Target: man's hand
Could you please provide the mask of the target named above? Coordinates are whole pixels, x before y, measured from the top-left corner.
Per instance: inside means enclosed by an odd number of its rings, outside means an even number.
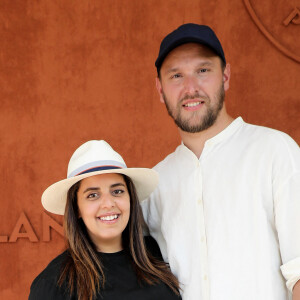
[[[296,300],[300,300],[300,280],[294,285],[293,292],[293,298],[291,299]]]

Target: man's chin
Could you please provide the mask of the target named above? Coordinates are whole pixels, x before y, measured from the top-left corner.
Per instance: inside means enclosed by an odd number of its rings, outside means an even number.
[[[195,133],[200,132],[204,130],[205,130],[202,125],[203,124],[196,124],[177,122],[175,121],[176,124],[179,129],[185,132],[190,133]]]
[[[206,130],[213,126],[217,118],[217,116],[215,117],[211,116],[211,118],[203,119],[205,120],[201,119],[199,121],[199,115],[197,119],[198,120],[191,120],[191,119],[187,121],[188,120],[174,120],[178,128],[183,131],[189,133],[198,133]]]

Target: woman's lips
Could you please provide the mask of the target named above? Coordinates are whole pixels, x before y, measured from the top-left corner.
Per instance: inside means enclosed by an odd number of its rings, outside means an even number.
[[[102,222],[111,224],[112,223],[116,223],[120,216],[120,214],[112,213],[114,214],[108,214],[102,215],[96,218],[98,219]]]

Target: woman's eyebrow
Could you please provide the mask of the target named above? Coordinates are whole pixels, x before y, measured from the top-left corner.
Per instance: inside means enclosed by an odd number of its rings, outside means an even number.
[[[88,187],[87,189],[82,192],[85,193],[89,191],[97,191],[101,189],[98,187]]]
[[[84,193],[91,191],[98,191],[101,189],[98,187],[90,187],[86,188],[83,192]],[[125,184],[121,183],[116,183],[114,184],[113,184],[110,186],[111,188],[119,186],[124,186],[125,188]]]
[[[121,183],[114,183],[116,184],[112,184],[111,187],[124,186],[125,188],[125,184]]]

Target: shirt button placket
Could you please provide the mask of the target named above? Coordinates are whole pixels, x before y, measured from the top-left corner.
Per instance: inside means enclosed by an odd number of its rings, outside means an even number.
[[[207,243],[205,225],[205,216],[204,212],[203,193],[203,185],[202,170],[201,163],[202,162],[198,161],[198,166],[197,166],[199,177],[199,191],[197,203],[198,207],[199,217],[200,222],[199,223],[200,229],[198,233],[199,233],[200,237],[200,263],[201,277],[202,295],[202,299],[205,300],[209,300],[210,295],[209,290],[209,282],[207,274],[208,274],[208,264],[207,247]]]

